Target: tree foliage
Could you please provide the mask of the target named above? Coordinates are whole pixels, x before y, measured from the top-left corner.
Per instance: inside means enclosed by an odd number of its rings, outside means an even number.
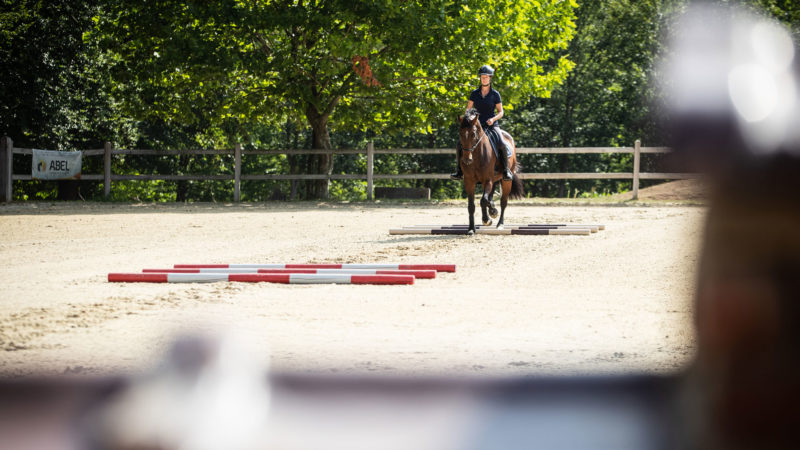
[[[11,136],[17,146],[55,149],[100,148],[108,140],[120,147],[165,149],[230,148],[241,141],[245,149],[321,148],[364,148],[370,140],[379,148],[455,147],[454,117],[463,111],[468,93],[477,86],[476,68],[487,62],[498,69],[493,84],[501,91],[507,113],[502,125],[525,147],[631,145],[638,138],[646,145],[667,145],[651,84],[654,60],[662,50],[659,39],[669,19],[687,0],[584,0],[577,9],[571,1],[339,0],[158,1],[134,0],[5,0],[0,3],[0,62],[6,70],[0,88],[0,133]],[[243,173],[354,173],[366,170],[364,156],[318,156],[276,154],[243,158]],[[230,199],[231,182],[115,182],[113,198],[150,201]],[[115,157],[114,173],[232,173],[230,155],[209,155],[194,157]],[[595,171],[630,171],[630,155],[547,156],[523,155],[526,172]],[[260,181],[242,183],[243,200],[324,196],[329,184]],[[447,155],[382,155],[376,159],[376,173],[452,171],[455,157]],[[583,195],[628,189],[630,182],[581,180],[528,182],[527,191],[536,196]],[[716,1],[720,3],[743,3],[781,20],[798,38],[800,3],[789,0]],[[15,199],[55,198],[67,183],[15,182]],[[380,184],[429,187],[436,198],[462,195],[459,183],[443,180],[393,180]],[[332,197],[342,199],[364,199],[362,181],[335,181],[329,186]],[[98,182],[79,182],[84,198],[101,197]],[[86,158],[85,172],[98,173],[102,158]],[[645,170],[656,168],[658,160],[644,158]],[[18,157],[16,174],[29,171]]]
[[[97,20],[96,35],[115,62],[115,81],[129,113],[136,117],[165,120],[176,124],[225,129],[224,142],[243,139],[252,123],[275,124],[303,119],[311,129],[313,149],[330,149],[330,129],[368,130],[379,133],[413,129],[427,132],[452,120],[463,104],[463,92],[473,78],[475,68],[486,62],[500,66],[509,107],[534,95],[546,96],[565,76],[572,65],[564,54],[556,58],[555,51],[565,48],[574,30],[573,16],[574,0],[468,1],[440,0],[347,0],[173,1],[157,2],[129,0],[109,3]],[[307,172],[331,173],[332,157],[324,155],[308,160]],[[326,196],[326,183],[318,185],[317,196]]]
[[[107,62],[95,46],[84,44],[82,33],[91,27],[92,19],[99,11],[99,1],[78,1],[4,0],[0,9],[0,63],[5,69],[0,86],[0,134],[12,137],[17,147],[57,149],[70,150],[102,147],[106,140],[128,143],[135,133],[132,122],[119,114],[115,98],[110,95],[111,88]],[[18,195],[23,198],[48,198],[57,195],[61,198],[77,198],[76,182],[33,182],[24,187],[17,185]],[[87,187],[86,195],[91,195],[93,188]],[[29,171],[18,167],[17,173]]]
[[[635,140],[641,139],[644,145],[666,145],[656,100],[658,95],[653,86],[654,64],[661,47],[661,33],[676,2],[668,0],[583,0],[577,12],[577,33],[565,52],[576,65],[565,81],[554,89],[551,98],[540,99],[534,98],[514,116],[509,118],[509,127],[518,139],[532,147],[598,147],[632,146]],[[630,171],[632,162],[628,154],[610,155],[567,155],[522,157],[523,164],[530,172],[589,172]],[[593,191],[616,192],[619,188],[619,181],[580,180],[571,182],[551,181],[533,183],[526,191],[543,196],[564,196]]]

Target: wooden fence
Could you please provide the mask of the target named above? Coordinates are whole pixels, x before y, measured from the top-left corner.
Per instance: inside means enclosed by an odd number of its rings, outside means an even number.
[[[81,174],[81,180],[102,181],[104,185],[104,196],[109,197],[112,182],[128,180],[168,180],[172,181],[187,180],[232,180],[234,184],[234,202],[240,201],[240,181],[276,180],[367,180],[367,199],[373,199],[374,180],[449,179],[449,174],[436,173],[374,174],[374,159],[376,155],[395,154],[438,154],[455,156],[455,149],[376,149],[371,141],[365,150],[348,149],[324,150],[242,150],[240,143],[231,150],[154,150],[114,149],[110,143],[106,143],[103,149],[82,150],[82,157],[104,156],[104,170],[102,174]],[[278,154],[294,155],[305,154],[367,154],[367,174],[241,174],[242,157],[249,155],[273,155]],[[670,153],[670,149],[666,147],[642,147],[637,139],[633,147],[538,148],[517,148],[517,154],[597,154],[626,153],[634,155],[632,171],[608,173],[593,172],[579,173],[520,173],[522,179],[609,179],[632,180],[632,199],[638,199],[639,182],[643,179],[677,179],[696,178],[698,174],[686,173],[649,173],[640,171],[641,154]],[[128,175],[112,173],[112,158],[117,155],[179,156],[184,155],[228,155],[234,155],[234,174],[206,175],[180,175],[160,174]],[[32,155],[32,149],[14,147],[10,137],[4,137],[0,150],[0,198],[6,202],[12,202],[12,181],[32,181],[31,174],[13,174],[13,155]]]

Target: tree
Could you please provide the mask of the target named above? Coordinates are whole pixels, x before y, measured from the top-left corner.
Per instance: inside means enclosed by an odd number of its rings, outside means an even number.
[[[545,96],[565,77],[572,65],[566,57],[554,53],[566,47],[573,33],[575,0],[462,1],[446,0],[286,0],[160,1],[110,1],[97,19],[96,35],[114,59],[117,88],[126,100],[127,111],[139,118],[158,118],[169,122],[222,128],[233,121],[279,124],[290,118],[303,117],[312,131],[312,149],[331,149],[330,130],[334,128],[388,132],[400,130],[430,130],[451,121],[463,107],[463,92],[473,84],[475,68],[486,62],[499,67],[498,82],[504,86],[504,106],[512,108],[532,95]],[[308,160],[308,173],[329,174],[332,168],[332,155],[324,153]],[[327,197],[328,181],[315,182],[314,196]],[[238,139],[247,129],[229,125],[228,140]]]
[[[653,87],[654,63],[660,49],[660,32],[665,23],[664,17],[676,1],[664,0],[584,0],[577,12],[577,34],[564,52],[576,64],[563,83],[554,89],[551,98],[532,99],[527,106],[508,118],[508,126],[519,140],[541,147],[631,146],[637,138],[650,145],[664,145],[656,104],[657,93]],[[554,172],[581,171],[604,171],[621,166],[630,167],[629,156],[589,156],[557,155],[524,160],[522,164],[532,171]],[[527,190],[543,196],[569,196],[567,182],[537,183],[535,188]],[[608,181],[578,181],[569,183],[573,191],[579,186],[587,190],[600,186]]]
[[[95,46],[83,41],[83,34],[93,26],[92,19],[98,12],[98,1],[11,1],[5,0],[0,8],[0,64],[5,68],[0,89],[0,134],[13,137],[16,146],[65,150],[92,148],[102,148],[104,141],[129,141],[135,133],[132,122],[116,115],[116,103],[111,95],[106,62]],[[74,181],[57,182],[36,182],[16,184],[17,198],[48,198],[56,195],[62,199],[77,199],[79,183]],[[87,189],[81,194],[88,196],[97,188],[96,183],[80,184]],[[17,165],[16,172],[31,170]],[[86,160],[83,164],[90,166],[94,162]]]

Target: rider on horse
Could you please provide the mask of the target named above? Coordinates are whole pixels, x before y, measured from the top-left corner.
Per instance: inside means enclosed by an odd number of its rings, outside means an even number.
[[[478,72],[481,84],[479,88],[471,92],[466,109],[474,108],[478,110],[480,124],[484,131],[489,137],[492,146],[502,167],[503,180],[512,180],[512,175],[509,165],[509,159],[512,153],[502,138],[497,121],[504,115],[500,93],[491,87],[491,81],[495,71],[491,66],[483,65]],[[464,178],[460,163],[462,151],[460,140],[457,145],[458,164],[456,173],[450,175],[452,179],[460,180]]]

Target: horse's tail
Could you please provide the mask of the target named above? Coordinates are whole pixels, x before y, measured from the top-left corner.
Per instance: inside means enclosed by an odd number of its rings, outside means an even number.
[[[509,194],[510,198],[515,199],[520,199],[524,197],[524,188],[522,179],[518,175],[521,171],[521,166],[517,160],[515,169],[512,178],[512,182],[511,189]]]

